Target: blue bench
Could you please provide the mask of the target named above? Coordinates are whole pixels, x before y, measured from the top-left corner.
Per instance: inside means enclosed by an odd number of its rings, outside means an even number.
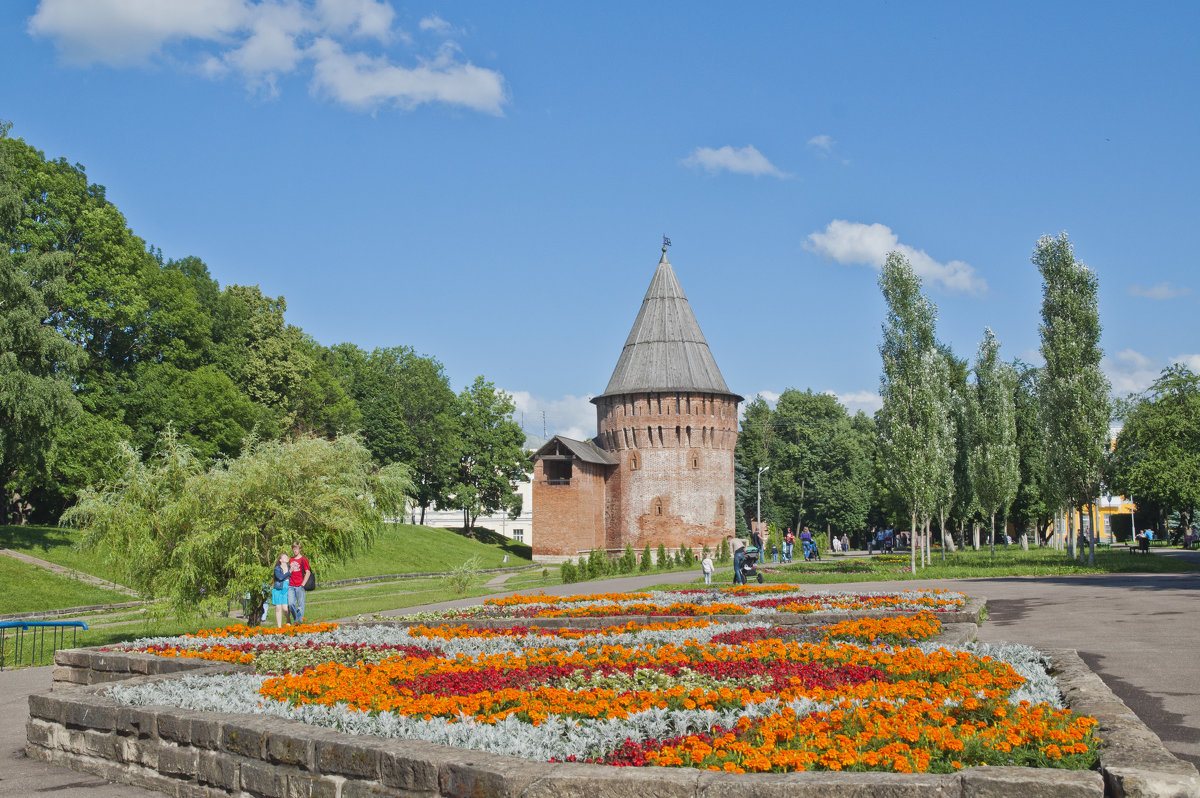
[[[65,634],[69,628],[72,632],[72,647],[74,647],[79,629],[88,630],[87,623],[80,621],[2,621],[0,625],[0,672],[5,668],[6,638],[11,630],[14,651],[13,666],[21,664],[26,646],[26,638],[28,638],[30,653],[29,665],[36,664],[39,647],[45,655],[47,643],[45,639],[47,630],[50,630],[50,650],[54,652],[65,645]]]

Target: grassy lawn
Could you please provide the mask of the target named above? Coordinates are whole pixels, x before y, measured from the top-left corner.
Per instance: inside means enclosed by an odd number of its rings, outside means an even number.
[[[120,583],[117,573],[103,563],[97,555],[79,550],[76,546],[81,538],[80,530],[47,526],[0,526],[0,548],[7,548],[84,573]]]
[[[790,565],[767,565],[763,568],[766,582],[798,582],[822,584],[862,581],[881,581],[915,579],[956,579],[1013,576],[1042,576],[1082,574],[1175,572],[1195,570],[1193,566],[1175,558],[1132,555],[1124,550],[1096,551],[1096,567],[1088,567],[1085,560],[1073,561],[1063,552],[1047,549],[1034,549],[1023,551],[1017,547],[997,548],[994,558],[985,550],[947,553],[944,565],[939,551],[934,552],[931,564],[922,569],[918,564],[917,574],[910,573],[909,555],[905,553],[867,557],[829,557],[814,563],[796,562]]]
[[[20,562],[10,557],[0,555],[0,614],[27,612],[49,609],[58,609],[78,606],[127,602],[131,600],[128,595],[86,584],[71,578],[49,572],[39,567]]]
[[[470,539],[455,530],[436,529],[406,524],[387,524],[377,537],[369,550],[344,563],[336,563],[319,574],[319,580],[336,580],[356,577],[395,574],[447,572],[476,556],[481,569],[526,565],[531,562],[531,550],[529,546],[517,543],[485,530],[477,530],[477,539]]]

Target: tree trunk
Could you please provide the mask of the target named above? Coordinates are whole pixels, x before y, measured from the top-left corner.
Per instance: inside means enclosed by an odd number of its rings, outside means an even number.
[[[981,547],[979,529],[978,523],[972,518],[971,525],[971,531],[973,548],[975,551],[979,551]]]
[[[995,526],[995,513],[994,511],[990,513],[990,526],[989,549],[989,556],[994,558],[994,548]]]
[[[426,506],[422,505],[420,509],[420,525],[424,526],[426,514]]]
[[[1090,528],[1088,538],[1089,543],[1088,562],[1089,567],[1095,567],[1095,542],[1098,536],[1097,528],[1096,524],[1098,519],[1097,514],[1096,502],[1093,500],[1089,507]]]
[[[911,515],[910,535],[910,570],[914,575],[916,572],[916,551],[914,543],[911,536],[915,535],[916,525],[916,514],[914,511]]]
[[[942,546],[941,559],[943,563],[945,562],[947,545],[947,537],[945,529],[945,512],[943,508],[939,512],[939,521]]]

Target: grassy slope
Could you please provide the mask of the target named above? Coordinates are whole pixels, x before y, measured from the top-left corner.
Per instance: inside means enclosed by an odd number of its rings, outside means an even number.
[[[82,535],[79,530],[45,526],[0,526],[0,548],[7,548],[78,571],[120,583],[118,575],[94,554],[81,551],[76,547]]]
[[[530,546],[516,543],[486,530],[478,530],[476,540],[468,539],[459,532],[404,524],[385,526],[370,549],[345,563],[335,563],[318,575],[321,581],[364,576],[448,571],[475,556],[479,558],[479,568],[493,568],[524,565],[531,562]],[[119,582],[119,577],[93,554],[80,551],[76,546],[81,536],[79,530],[37,526],[0,526],[0,548],[8,548],[82,572]],[[502,562],[507,553],[508,563]]]
[[[336,563],[319,575],[319,579],[334,580],[363,576],[394,574],[447,572],[474,557],[478,557],[478,567],[482,569],[531,564],[531,550],[529,546],[517,543],[485,530],[476,531],[478,539],[469,539],[457,531],[402,524],[390,524],[385,526],[369,550],[344,563]],[[508,563],[503,561],[508,554]]]
[[[10,557],[0,555],[0,614],[27,612],[100,604],[126,602],[132,600],[129,596],[113,591],[92,586],[71,578],[49,572],[39,567],[20,562]]]

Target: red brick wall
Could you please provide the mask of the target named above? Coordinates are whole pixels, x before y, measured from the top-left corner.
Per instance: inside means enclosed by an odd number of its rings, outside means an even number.
[[[647,544],[655,549],[660,543],[673,550],[684,544],[698,550],[705,545],[713,547],[734,530],[734,450],[737,434],[737,403],[731,396],[679,393],[648,393],[604,398],[597,403],[598,425],[597,443],[617,457],[620,463],[610,476],[606,501],[606,539],[610,548],[622,548],[627,540],[639,551]]]
[[[534,467],[532,490],[532,544],[535,555],[566,555],[572,557],[595,548],[602,549],[606,547],[605,528],[605,471],[613,469],[576,460],[572,462],[572,475],[569,485],[548,484],[544,472],[544,461],[536,460]]]

